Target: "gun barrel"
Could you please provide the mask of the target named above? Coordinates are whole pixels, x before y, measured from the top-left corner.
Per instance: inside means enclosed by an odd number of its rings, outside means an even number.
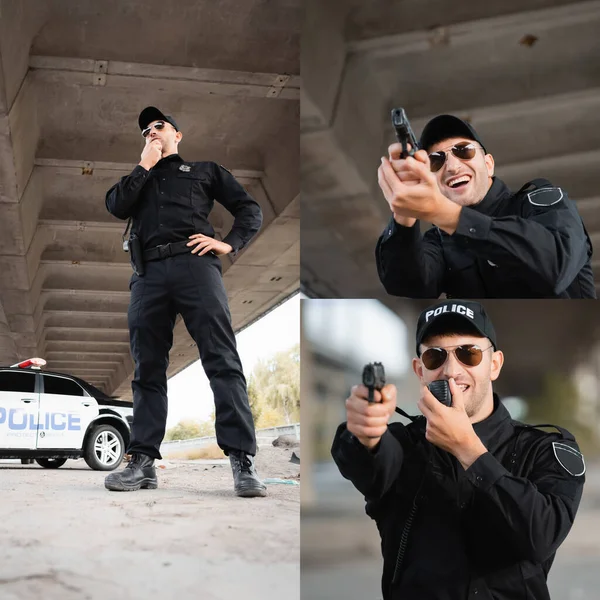
[[[394,108],[392,111],[392,122],[398,142],[402,144],[402,152],[401,157],[404,158],[411,156],[418,150],[418,143],[416,137],[413,132],[405,110],[402,108]],[[408,145],[410,145],[410,150],[408,149]]]

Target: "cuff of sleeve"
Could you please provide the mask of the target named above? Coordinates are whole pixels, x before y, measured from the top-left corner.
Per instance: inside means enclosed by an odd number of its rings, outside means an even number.
[[[503,476],[508,474],[508,472],[489,451],[479,457],[466,471],[466,475],[473,485],[479,489],[485,491],[495,484],[497,480]]]
[[[133,171],[132,174],[141,175],[147,176],[150,172],[144,168],[144,167],[140,165],[136,165],[136,166]]]
[[[488,239],[492,223],[492,217],[485,215],[467,207],[463,207],[461,211],[457,228],[453,235],[460,235],[471,239],[480,240],[484,240]]]
[[[382,239],[382,243],[384,243],[391,238],[404,239],[418,237],[420,232],[419,222],[418,219],[412,227],[408,227],[398,224],[392,216],[389,222],[381,237]]]
[[[398,440],[387,430],[385,432],[377,445],[372,450],[366,447],[346,428],[344,423],[344,429],[340,436],[340,438],[349,449],[351,448],[354,453],[363,460],[368,461],[375,465],[386,461],[386,454],[397,452],[399,444]]]
[[[222,241],[230,245],[233,249],[233,254],[236,254],[239,250],[243,248],[244,244],[242,239],[238,234],[234,232],[230,232]]]

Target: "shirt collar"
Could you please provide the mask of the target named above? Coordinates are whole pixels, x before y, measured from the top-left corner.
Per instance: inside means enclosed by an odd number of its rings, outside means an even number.
[[[168,167],[170,165],[174,163],[182,163],[183,160],[178,153],[168,155],[168,156],[160,159],[156,164],[154,168]]]
[[[502,201],[513,194],[503,181],[494,176],[492,185],[482,200],[477,204],[468,206],[469,208],[481,213],[488,215],[492,215],[496,213]]]
[[[475,432],[487,448],[491,450],[497,447],[512,435],[513,426],[508,426],[512,420],[510,414],[506,408],[501,402],[497,394],[493,394],[494,408],[490,416],[472,426]]]

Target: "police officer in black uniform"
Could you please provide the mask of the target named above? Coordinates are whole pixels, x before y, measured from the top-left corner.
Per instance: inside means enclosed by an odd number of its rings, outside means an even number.
[[[400,159],[401,145],[393,144],[389,149],[390,160],[384,157],[378,171],[379,184],[394,215],[376,245],[376,259],[379,277],[388,293],[408,297],[437,298],[443,293],[448,297],[483,298],[595,298],[596,294],[591,266],[592,245],[575,205],[564,190],[543,179],[532,180],[514,194],[494,173],[494,161],[475,131],[469,124],[454,116],[441,114],[426,125],[419,142],[420,151],[405,160]],[[422,237],[417,219],[423,219],[434,224]]]
[[[493,390],[492,383],[500,374],[504,355],[498,351],[494,329],[481,304],[460,300],[444,302],[424,310],[417,321],[416,356],[412,366],[422,385],[418,406],[423,416],[411,417],[411,424],[387,423],[396,408],[396,388],[390,384],[373,393],[375,402],[369,403],[367,387],[355,386],[346,402],[348,420],[338,428],[331,452],[341,472],[365,496],[367,514],[375,520],[382,539],[383,567],[382,588],[384,600],[459,600],[474,599],[549,600],[546,578],[557,550],[573,524],[583,490],[585,463],[573,436],[562,427],[548,426],[553,432],[514,421]],[[437,400],[427,387],[434,380],[448,380],[452,397],[449,407]]]
[[[181,314],[188,330],[198,347],[202,363],[214,394],[216,413],[216,433],[218,444],[229,457],[233,472],[235,493],[240,496],[266,496],[266,487],[259,479],[254,466],[256,444],[253,420],[248,400],[245,380],[235,342],[219,256],[237,252],[249,243],[261,226],[262,215],[260,207],[228,170],[212,162],[188,162],[183,160],[176,149],[183,136],[174,119],[154,107],[147,107],[140,114],[138,123],[145,141],[140,163],[107,192],[106,201],[108,212],[121,219],[131,219],[130,251],[134,272],[130,284],[131,296],[128,314],[131,351],[136,366],[132,383],[134,411],[131,440],[128,451],[133,457],[123,472],[109,474],[104,485],[110,490],[118,491],[157,487],[154,460],[162,458],[159,449],[165,432],[167,413],[167,371],[176,315]],[[233,227],[222,241],[215,239],[208,217],[216,199],[235,217]]]

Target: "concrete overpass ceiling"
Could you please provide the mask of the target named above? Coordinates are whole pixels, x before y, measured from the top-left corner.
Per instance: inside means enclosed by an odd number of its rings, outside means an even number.
[[[125,223],[108,215],[104,204],[105,192],[137,164],[143,145],[136,119],[143,106],[154,105],[174,115],[184,135],[180,150],[185,160],[212,160],[228,167],[262,206],[265,225],[255,242],[233,260],[224,257],[223,268],[235,328],[240,329],[299,288],[299,63],[300,1],[228,0],[221,2],[183,0],[173,3],[134,0],[105,2],[54,0],[0,0],[0,337],[0,363],[11,363],[34,354],[46,357],[49,368],[71,372],[112,393],[130,397],[131,362],[126,319],[131,269],[120,242]],[[169,376],[177,372],[197,358],[197,351],[182,322],[177,322]],[[218,235],[225,235],[234,221],[230,214],[217,203],[210,219]]]
[[[333,17],[334,24],[306,33],[307,44],[322,45],[321,60],[307,52],[303,68],[303,86],[302,144],[302,182],[307,210],[316,215],[303,245],[303,279],[316,295],[356,294],[381,297],[386,294],[376,277],[364,277],[359,285],[356,272],[374,273],[374,244],[384,226],[389,212],[376,183],[376,163],[394,137],[388,120],[391,107],[404,106],[416,133],[436,114],[450,112],[472,122],[496,160],[496,173],[515,191],[531,178],[544,177],[564,188],[577,203],[595,247],[600,243],[600,198],[595,180],[600,157],[600,1],[537,0],[479,3],[474,0],[450,4],[440,0],[388,2],[377,0],[371,3],[347,2]],[[343,210],[351,198],[361,211]],[[595,263],[596,281],[600,287],[600,257]],[[348,217],[342,222],[332,217],[342,211]],[[372,243],[368,252],[361,251],[366,239]],[[323,9],[309,8],[309,16]]]

